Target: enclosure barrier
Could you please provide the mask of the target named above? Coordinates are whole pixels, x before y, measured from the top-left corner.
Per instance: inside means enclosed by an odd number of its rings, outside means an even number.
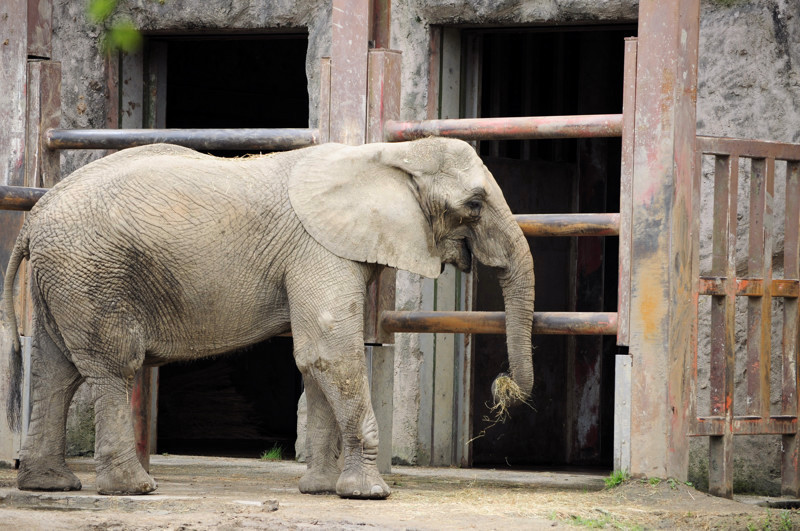
[[[457,138],[464,140],[507,140],[552,139],[605,137],[620,137],[622,132],[622,114],[608,114],[604,115],[583,115],[561,116],[454,119],[430,120],[411,122],[387,121],[384,128],[385,141],[402,141],[434,136]]]
[[[782,435],[782,494],[793,496],[800,495],[798,464],[800,457],[800,436],[798,432],[798,350],[800,275],[800,145],[770,142],[698,136],[697,141],[698,170],[695,176],[696,219],[700,219],[699,205],[703,157],[713,157],[714,168],[710,183],[713,188],[713,213],[702,218],[713,219],[710,271],[698,279],[696,290],[697,296],[710,296],[709,411],[708,415],[698,416],[696,399],[690,402],[691,436],[709,436],[709,491],[720,496],[731,497],[733,493],[733,435]],[[780,218],[774,213],[776,161],[785,161],[785,176],[783,243],[783,278],[773,278],[775,251],[779,249]],[[737,297],[747,297],[743,355],[745,399],[741,405],[735,398]],[[737,278],[737,249],[738,224],[745,209],[749,210],[746,266],[748,278]],[[779,405],[772,411],[770,386],[771,364],[776,360],[780,363],[781,384]],[[696,348],[690,380],[690,396],[698,396],[698,359]],[[773,350],[772,339],[773,324],[782,324],[780,344]],[[773,320],[773,298],[782,298],[782,318]],[[740,197],[740,170],[745,177],[749,173],[749,192]],[[699,226],[694,224],[694,241],[699,242]],[[750,165],[742,165],[742,159],[750,159]]]
[[[319,143],[319,129],[285,128],[264,128],[248,129],[237,129],[50,129],[45,132],[44,141],[47,148],[52,149],[120,149],[158,143],[166,143],[179,145],[199,150],[250,150],[273,151],[291,150]]]
[[[26,211],[31,209],[36,202],[43,196],[47,189],[43,188],[34,188],[10,186],[0,186],[0,210]]]
[[[382,325],[387,332],[445,333],[505,334],[505,312],[457,311],[384,311],[381,315]],[[533,319],[533,333],[538,334],[554,335],[567,333],[575,335],[617,335],[617,314],[612,312],[536,312]]]

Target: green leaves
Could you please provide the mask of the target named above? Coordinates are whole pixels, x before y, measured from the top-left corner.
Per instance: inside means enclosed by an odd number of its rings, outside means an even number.
[[[87,8],[87,13],[90,19],[91,20],[96,23],[103,23],[107,21],[117,6],[117,0],[90,0],[89,4]]]
[[[131,21],[123,21],[112,26],[105,37],[104,44],[107,48],[114,49],[119,49],[128,53],[138,50],[142,43],[142,38],[141,34]]]
[[[140,32],[130,20],[115,15],[119,4],[119,0],[89,0],[87,8],[87,16],[91,21],[99,26],[103,32],[101,43],[102,49],[108,53],[119,50],[129,53],[138,50],[142,44],[142,37]]]

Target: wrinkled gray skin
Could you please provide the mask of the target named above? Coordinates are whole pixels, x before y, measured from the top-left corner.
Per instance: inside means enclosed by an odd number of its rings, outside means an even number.
[[[308,404],[308,469],[298,485],[303,493],[336,493],[343,497],[384,498],[391,492],[376,470],[378,431],[369,396],[363,349],[363,310],[367,283],[386,263],[435,277],[443,262],[469,270],[472,256],[499,269],[506,302],[510,373],[526,394],[533,384],[531,337],[534,278],[529,248],[493,178],[468,144],[457,140],[427,139],[402,144],[374,144],[357,147],[328,144],[269,156],[244,159],[220,159],[175,146],[157,145],[124,150],[81,168],[46,194],[29,214],[12,252],[3,293],[15,350],[12,360],[12,389],[19,389],[21,363],[12,302],[12,285],[22,257],[30,260],[36,336],[33,340],[32,378],[33,408],[18,475],[18,488],[29,490],[78,490],[82,484],[65,464],[65,422],[70,400],[81,381],[89,383],[95,405],[97,490],[104,494],[141,494],[157,488],[136,458],[130,406],[132,380],[138,368],[214,355],[250,345],[292,328],[296,363],[305,380]],[[12,392],[8,418],[19,427],[19,395]]]

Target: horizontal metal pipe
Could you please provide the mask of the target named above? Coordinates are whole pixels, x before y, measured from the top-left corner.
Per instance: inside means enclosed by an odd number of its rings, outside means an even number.
[[[381,324],[386,332],[446,333],[505,334],[505,312],[421,311],[383,311],[381,315]],[[535,312],[533,322],[533,334],[564,335],[617,335],[617,313],[607,312]]]
[[[51,149],[121,149],[157,143],[169,143],[200,150],[246,150],[279,151],[295,149],[315,144],[319,141],[318,129],[268,129],[73,129],[48,129],[45,135],[47,147]]]
[[[385,141],[405,141],[431,136],[451,137],[466,140],[556,139],[600,137],[620,137],[622,132],[622,114],[604,114],[602,115],[585,115],[529,117],[481,118],[430,120],[413,122],[387,121],[384,127]]]
[[[515,219],[526,236],[541,237],[590,236],[615,236],[619,235],[620,217],[619,213],[590,213],[580,214],[534,214],[514,215]]]
[[[31,209],[36,202],[43,196],[47,189],[41,188],[34,188],[10,186],[0,186],[0,210],[26,211]]]

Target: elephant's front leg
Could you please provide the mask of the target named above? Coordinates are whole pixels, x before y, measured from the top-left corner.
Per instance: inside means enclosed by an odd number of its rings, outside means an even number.
[[[379,435],[376,421],[369,397],[369,390],[363,354],[363,345],[359,345],[345,356],[330,363],[320,358],[310,372],[322,392],[323,397],[330,405],[341,433],[343,465],[335,485],[335,491],[339,496],[353,498],[386,498],[390,493],[390,489],[380,476],[377,466],[377,458]],[[325,468],[329,470],[336,456],[332,448],[324,449],[318,446],[310,456],[310,470]],[[319,442],[330,443],[336,440],[335,433],[320,434]],[[310,431],[307,436],[315,437]],[[310,404],[309,412],[313,411]]]
[[[341,448],[341,436],[337,421],[332,409],[321,389],[312,376],[304,374],[304,380],[307,404],[306,449],[307,472],[299,481],[299,490],[304,493],[313,494],[336,493],[336,485],[342,470],[340,462]]]
[[[312,382],[312,393],[307,394],[310,424],[312,411],[325,410],[321,400],[326,401],[336,420],[342,439],[343,467],[335,486],[336,493],[342,497],[363,498],[386,498],[391,491],[379,474],[377,466],[378,430],[370,399],[363,345],[363,308],[367,280],[371,271],[365,266],[336,258],[331,263],[317,262],[315,267],[287,278],[296,361],[307,380]],[[310,470],[330,468],[333,454],[330,448],[323,452],[323,463],[316,463],[322,449],[312,447]],[[335,436],[329,427],[328,433],[319,436],[325,441],[331,441]],[[309,431],[308,437],[315,438],[315,434]]]

